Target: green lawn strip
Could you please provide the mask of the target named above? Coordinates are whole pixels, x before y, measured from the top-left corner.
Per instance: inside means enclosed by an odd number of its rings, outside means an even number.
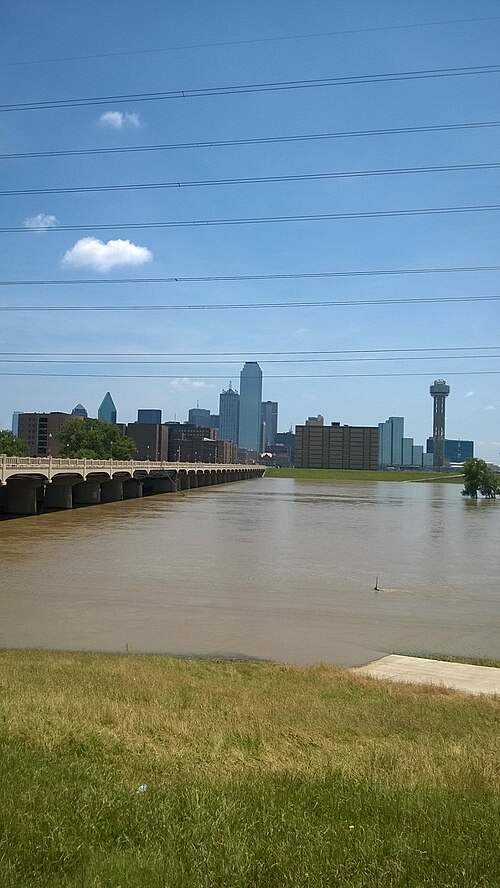
[[[411,471],[355,470],[319,469],[266,468],[266,477],[275,478],[292,478],[297,480],[332,481],[355,481],[359,482],[374,481],[398,481],[429,482],[463,484],[463,476],[453,473],[444,473]]]
[[[492,888],[500,885],[497,827],[500,810],[499,753],[500,703],[494,699],[470,698],[446,690],[386,685],[329,667],[296,668],[270,664],[183,660],[149,657],[6,651],[0,653],[0,883],[3,888],[104,888],[244,886],[250,888],[320,886],[346,888]]]

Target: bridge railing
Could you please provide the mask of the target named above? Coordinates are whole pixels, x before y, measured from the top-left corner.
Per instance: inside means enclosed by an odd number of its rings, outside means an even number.
[[[262,470],[261,466],[254,465],[207,463],[192,462],[187,463],[164,461],[135,460],[87,459],[52,457],[10,457],[0,453],[0,467],[7,469],[17,468],[26,470],[40,468],[63,469],[63,468],[84,470],[104,468],[108,470],[133,472],[142,469],[147,472],[154,470],[181,470],[185,471],[226,470]]]

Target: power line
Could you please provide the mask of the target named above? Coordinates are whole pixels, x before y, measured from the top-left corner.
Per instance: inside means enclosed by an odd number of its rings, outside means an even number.
[[[500,349],[500,345],[492,346],[448,347],[442,348],[424,347],[391,349],[387,348],[373,349],[314,350],[304,351],[255,351],[251,354],[261,357],[263,355],[316,355],[325,354],[329,355],[350,354],[375,354],[390,353],[462,351],[493,350]],[[166,357],[171,356],[203,357],[228,356],[242,357],[248,358],[248,351],[240,351],[236,352],[136,352],[117,352],[113,353],[105,352],[84,353],[80,352],[57,352],[58,356],[110,357],[115,356],[145,356],[150,357],[154,355]],[[1,355],[47,356],[54,355],[54,352],[0,352]]]
[[[490,360],[500,358],[500,354],[496,355],[488,354],[474,354],[472,355],[459,355],[393,356],[368,356],[324,358],[261,359],[261,364],[301,364],[324,363],[383,362],[398,362],[440,360],[467,360],[486,359]],[[204,366],[210,364],[220,365],[225,364],[233,366],[241,362],[235,359],[231,360],[190,360],[110,360],[69,359],[68,358],[0,358],[0,364],[55,364],[126,365],[139,366],[151,364],[156,365],[191,365],[198,364]]]
[[[489,170],[500,168],[500,162],[487,162],[489,163],[454,164],[425,167],[412,167],[346,171],[258,177],[242,177],[221,179],[139,183],[111,185],[71,186],[37,189],[7,190],[0,191],[0,196],[59,194],[77,194],[142,190],[174,189],[216,186],[229,186],[342,179],[414,174],[421,174],[456,171]]]
[[[286,136],[250,138],[246,139],[232,139],[151,145],[76,149],[0,154],[0,160],[17,159],[25,159],[66,156],[78,156],[159,151],[242,146],[253,145],[308,141],[394,135],[438,132],[496,127],[500,126],[500,120],[455,124],[449,124],[353,131],[325,133],[302,134]]]
[[[289,216],[237,218],[154,222],[114,223],[95,223],[83,225],[59,225],[55,227],[42,229],[46,232],[69,231],[114,230],[118,228],[125,230],[143,230],[176,228],[248,225],[318,221],[325,221],[416,216],[460,214],[471,212],[482,212],[499,211],[500,205],[485,205],[454,207],[445,207],[379,211],[355,213],[305,214]],[[14,227],[0,227],[0,233],[16,233],[37,232],[41,229],[18,226]]]
[[[0,105],[0,113],[19,111],[42,110],[52,110],[65,108],[103,105],[112,102],[116,103],[145,102],[184,98],[198,98],[278,91],[319,88],[389,82],[495,74],[500,72],[500,65],[485,65],[479,66],[392,72],[369,75],[352,75],[340,77],[282,81],[213,87],[173,90],[168,91],[75,98]]]
[[[55,279],[31,280],[27,279],[15,280],[0,280],[0,286],[22,286],[120,284],[181,283],[244,282],[256,282],[278,280],[315,279],[352,277],[388,276],[430,274],[447,274],[451,273],[495,271],[500,270],[500,265],[489,265],[485,266],[461,266],[403,269],[353,270],[330,272],[309,272],[264,274],[254,275],[219,275],[194,277],[184,276],[149,278],[123,278]]]
[[[157,305],[107,306],[18,306],[0,306],[0,312],[18,311],[41,312],[69,311],[84,312],[129,312],[164,311],[217,311],[259,309],[274,309],[322,307],[348,307],[402,304],[406,305],[430,303],[457,303],[489,301],[500,300],[500,295],[481,295],[477,296],[453,296],[449,297],[441,296],[389,299],[365,300],[322,301],[243,303],[184,305],[169,305],[161,304]]]
[[[44,378],[55,377],[64,378],[129,379],[177,379],[179,375],[149,374],[122,374],[118,375],[112,374],[62,373],[25,373],[1,372],[0,377],[31,377]],[[300,374],[296,375],[282,374],[266,374],[266,379],[285,379],[290,381],[297,379],[321,379],[364,378],[368,379],[379,378],[408,377],[429,377],[429,371],[425,372],[399,372],[378,374],[374,373],[364,374],[353,373],[343,374]],[[499,375],[500,371],[493,370],[481,371],[450,371],[441,369],[440,371],[447,376],[460,376]],[[187,376],[183,374],[183,379],[211,379],[227,380],[227,375],[213,375],[199,374],[195,376]]]
[[[454,24],[466,24],[499,20],[500,16],[489,16],[464,19],[454,19],[393,26],[386,26],[318,32],[305,34],[287,35],[263,38],[253,38],[229,41],[221,41],[195,44],[177,45],[166,47],[144,49],[66,57],[25,60],[1,63],[0,67],[24,66],[37,64],[91,60],[106,58],[161,53],[194,49],[217,48],[228,46],[256,44],[332,37],[364,33],[368,33],[433,27]]]

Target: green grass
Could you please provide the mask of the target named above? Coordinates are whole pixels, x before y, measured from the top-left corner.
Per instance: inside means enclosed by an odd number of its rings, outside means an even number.
[[[418,482],[463,483],[463,476],[456,474],[416,471],[402,471],[380,470],[365,471],[328,469],[266,468],[266,477],[293,478],[299,480],[330,481],[356,481],[360,482],[373,481],[413,481]]]
[[[500,700],[492,698],[470,698],[447,690],[375,682],[332,667],[297,668],[263,663],[199,661],[151,657],[8,651],[0,652],[0,883],[3,888],[133,888],[239,886],[247,888],[331,888],[499,888],[498,818],[500,813],[500,777],[498,745]],[[141,783],[149,785],[146,793],[136,792]]]

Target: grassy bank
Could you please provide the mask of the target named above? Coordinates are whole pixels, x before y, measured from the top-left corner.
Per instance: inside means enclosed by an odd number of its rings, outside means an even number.
[[[380,470],[366,471],[326,469],[266,468],[266,477],[293,478],[299,480],[330,481],[356,481],[360,482],[373,481],[406,481],[425,482],[436,481],[440,483],[463,483],[463,475],[431,472],[401,471]]]
[[[174,660],[168,658],[6,651],[0,653],[1,712],[0,725],[0,816],[2,820],[0,879],[2,887],[93,886],[117,888],[244,886],[250,888],[318,886],[348,888],[499,888],[500,874],[497,827],[500,810],[499,752],[500,700],[469,698],[447,691],[373,682],[330,667],[298,668],[257,663]]]

